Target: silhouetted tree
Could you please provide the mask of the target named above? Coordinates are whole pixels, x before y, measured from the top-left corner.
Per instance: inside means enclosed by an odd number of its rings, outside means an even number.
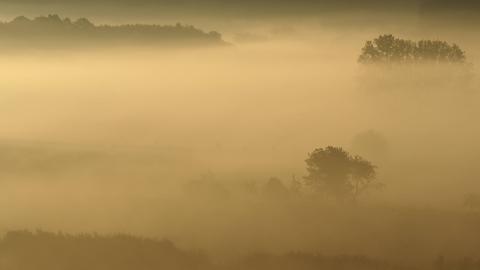
[[[346,151],[339,147],[328,146],[328,147],[314,150],[309,156],[306,161],[308,174],[305,178],[306,184],[318,191],[329,193],[342,200],[350,198],[355,199],[365,190],[373,186],[372,184],[376,177],[376,167],[368,161],[359,156],[352,156]]]
[[[350,165],[351,167],[351,180],[354,188],[353,193],[356,198],[361,193],[367,188],[371,187],[371,182],[375,179],[376,175],[375,167],[370,161],[366,160],[359,156],[356,156],[351,159]]]
[[[359,62],[364,64],[373,63],[384,63],[382,64],[399,63],[429,62],[438,63],[464,63],[466,59],[465,53],[458,45],[454,44],[451,45],[445,41],[431,40],[422,40],[417,42],[397,38],[390,34],[388,35],[382,35],[372,41],[367,41],[359,58]]]

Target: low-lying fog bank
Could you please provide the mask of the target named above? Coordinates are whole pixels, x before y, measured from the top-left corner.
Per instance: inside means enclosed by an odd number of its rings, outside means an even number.
[[[285,254],[289,252],[321,253],[326,256],[363,255],[382,261],[411,266],[429,266],[441,254],[448,258],[479,257],[478,206],[465,207],[465,195],[479,191],[479,128],[476,122],[479,111],[477,52],[478,43],[470,38],[455,39],[467,52],[468,61],[474,64],[466,73],[452,66],[432,65],[385,69],[367,68],[357,63],[363,44],[380,33],[337,34],[324,30],[304,28],[289,34],[217,48],[159,49],[152,46],[106,49],[19,52],[2,56],[0,89],[3,124],[0,128],[0,204],[2,208],[0,227],[1,232],[20,229],[111,234],[124,232],[147,237],[168,238],[185,250],[200,249],[219,261],[235,258],[258,252]],[[342,146],[353,154],[361,155],[377,166],[378,178],[386,187],[366,193],[354,204],[343,204],[314,192],[304,185],[305,159],[315,149],[329,145]],[[268,181],[272,177],[279,178],[285,189],[269,191]]]

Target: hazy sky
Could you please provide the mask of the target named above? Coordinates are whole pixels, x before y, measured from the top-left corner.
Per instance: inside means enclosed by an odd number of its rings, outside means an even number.
[[[226,23],[231,21],[245,18],[249,22],[269,19],[273,17],[285,19],[286,15],[299,21],[311,18],[326,20],[331,17],[337,20],[336,24],[350,24],[350,28],[362,21],[374,21],[380,24],[390,21],[396,21],[395,17],[402,15],[427,17],[432,14],[449,15],[448,21],[472,23],[480,9],[479,1],[469,0],[405,0],[401,1],[391,0],[300,0],[293,1],[287,0],[205,0],[201,1],[193,0],[55,0],[0,0],[0,16],[5,20],[21,15],[34,16],[52,14],[59,14],[64,16],[85,17],[93,18],[102,23],[131,22],[137,22],[174,23],[178,21],[190,23],[198,25],[204,21],[209,21],[221,19]],[[353,12],[358,15],[357,22],[352,23],[348,15]],[[371,16],[366,13],[378,10],[381,13]],[[464,14],[473,14],[468,20]],[[411,21],[416,19],[407,19]]]
[[[126,7],[133,8],[155,8],[161,13],[174,11],[181,12],[189,12],[197,14],[206,12],[211,13],[254,15],[285,14],[316,14],[341,9],[341,10],[362,9],[379,9],[397,10],[406,8],[413,9],[418,6],[421,0],[406,0],[402,1],[384,0],[366,0],[362,1],[348,0],[322,0],[318,1],[312,0],[299,0],[295,1],[283,0],[246,0],[242,1],[234,0],[206,0],[202,1],[188,0],[100,0],[85,0],[81,1],[77,0],[2,0],[0,3],[16,6],[27,5],[39,6],[51,4],[57,7],[62,7],[66,8],[74,6],[80,6],[85,8],[102,6],[111,8],[109,11],[105,9],[105,12],[110,12]]]

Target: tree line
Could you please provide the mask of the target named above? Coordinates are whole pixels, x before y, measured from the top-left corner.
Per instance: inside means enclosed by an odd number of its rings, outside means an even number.
[[[466,62],[466,53],[456,44],[451,44],[445,41],[435,40],[421,40],[416,42],[411,40],[400,39],[390,34],[386,35],[381,35],[373,40],[366,42],[359,57],[358,61],[363,64],[381,63],[381,64],[404,63],[402,64],[411,63],[427,62],[430,63],[452,63],[461,64]]]
[[[174,25],[136,24],[114,25],[96,25],[86,18],[81,18],[74,20],[67,18],[62,18],[57,15],[49,15],[47,16],[42,16],[32,19],[22,16],[17,17],[10,22],[0,22],[0,36],[3,40],[3,44],[10,42],[32,46],[38,46],[43,43],[56,44],[68,43],[103,42],[113,41],[127,43],[144,42],[191,42],[215,44],[225,44],[220,33],[215,31],[207,32],[190,25],[185,25],[178,23]]]
[[[345,203],[354,203],[358,201],[361,195],[370,190],[379,189],[384,186],[377,178],[377,166],[370,161],[358,155],[352,155],[341,147],[335,146],[326,146],[328,147],[314,149],[307,157],[305,161],[306,167],[306,175],[300,178],[293,174],[289,186],[281,178],[275,177],[270,177],[267,181],[260,185],[254,181],[247,181],[243,182],[242,190],[250,194],[256,194],[275,199],[285,200],[297,197],[306,193],[325,198],[332,199],[338,202]],[[200,179],[188,182],[185,187],[185,191],[192,196],[197,196],[203,199],[227,199],[230,195],[230,190],[224,186],[222,182],[217,180],[214,173],[210,172],[201,176]]]

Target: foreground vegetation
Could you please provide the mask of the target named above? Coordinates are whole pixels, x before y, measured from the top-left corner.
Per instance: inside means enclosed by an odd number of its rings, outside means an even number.
[[[110,270],[150,269],[191,270],[195,269],[238,270],[262,270],[277,269],[292,270],[296,269],[309,270],[317,269],[340,270],[368,270],[409,269],[404,266],[362,256],[341,255],[327,256],[313,253],[295,252],[279,255],[263,253],[253,253],[235,261],[219,263],[214,263],[205,255],[200,252],[186,251],[178,248],[171,242],[167,240],[159,240],[123,235],[111,235],[85,234],[75,235],[38,231],[34,233],[26,231],[9,231],[0,241],[0,267],[4,270],[42,270],[69,269],[73,270],[94,269]],[[480,259],[476,260],[471,258],[449,259],[441,256],[433,261],[429,269],[442,270],[480,270]]]

